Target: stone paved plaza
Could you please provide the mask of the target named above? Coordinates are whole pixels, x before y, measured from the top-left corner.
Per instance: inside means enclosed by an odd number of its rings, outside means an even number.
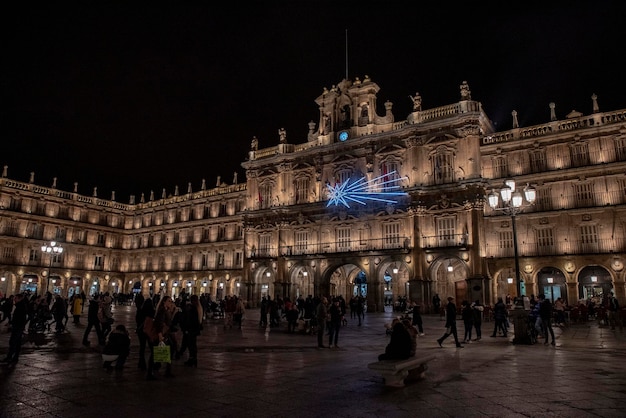
[[[80,344],[86,321],[86,309],[79,327],[69,323],[65,334],[46,333],[28,337],[18,364],[0,366],[0,417],[196,417],[315,417],[331,415],[341,417],[465,417],[482,416],[517,417],[624,417],[626,409],[626,331],[612,330],[593,321],[556,329],[557,345],[512,345],[512,336],[489,338],[494,322],[483,322],[483,339],[457,350],[450,336],[441,349],[435,340],[444,332],[444,322],[437,316],[424,315],[425,335],[418,340],[418,355],[435,354],[424,379],[407,384],[404,388],[386,388],[381,376],[366,367],[384,350],[388,340],[384,326],[392,320],[394,313],[368,313],[361,328],[352,319],[339,333],[339,349],[317,349],[316,336],[286,333],[286,327],[266,329],[258,327],[258,310],[248,310],[243,328],[225,330],[221,319],[207,320],[199,344],[198,368],[184,367],[183,360],[173,361],[174,378],[146,382],[144,373],[137,369],[137,339],[133,338],[130,357],[124,370],[107,372],[103,367],[94,332],[91,336],[92,346],[87,348]],[[114,313],[117,323],[123,323],[133,330],[134,307],[117,306]],[[6,355],[9,334],[6,322],[0,325],[0,355]]]

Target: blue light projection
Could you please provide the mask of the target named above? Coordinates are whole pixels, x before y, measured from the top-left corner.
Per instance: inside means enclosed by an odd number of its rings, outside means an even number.
[[[393,191],[394,190],[400,190],[399,182],[406,178],[394,178],[395,171],[394,171],[367,181],[365,176],[353,182],[349,180],[344,183],[337,183],[334,185],[327,184],[329,196],[327,207],[333,205],[337,206],[342,205],[350,209],[350,202],[354,202],[362,205],[366,205],[367,201],[372,201],[390,203],[397,203],[397,201],[389,198],[396,196],[407,196],[407,192]]]

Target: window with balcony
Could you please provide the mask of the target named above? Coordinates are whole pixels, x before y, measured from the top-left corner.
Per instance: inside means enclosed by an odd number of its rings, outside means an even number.
[[[295,182],[295,188],[296,204],[308,203],[310,181],[309,183],[309,178],[305,177],[299,177]]]
[[[341,227],[343,228],[338,228],[336,232],[337,236],[336,243],[337,241],[337,251],[350,251],[351,247],[351,228],[347,227]]]
[[[263,234],[259,236],[259,244],[257,254],[262,257],[266,257],[270,256],[271,244],[271,234]]]
[[[400,222],[395,222],[393,223],[383,224],[383,234],[384,244],[383,242],[385,248],[400,248]]]
[[[553,229],[551,228],[543,228],[535,230],[536,240],[537,246],[540,251],[548,251],[554,248],[554,242]]]
[[[15,255],[15,251],[13,247],[3,247],[2,250],[2,258],[3,262],[7,262],[8,263],[13,262]]]
[[[236,251],[235,254],[235,266],[233,267],[242,267],[243,263],[243,253],[240,251]]]
[[[449,183],[454,181],[454,166],[453,155],[449,151],[444,153],[440,153],[433,155],[432,162],[432,168],[434,175],[435,183],[440,184]]]
[[[455,217],[443,217],[437,219],[436,224],[438,244],[440,246],[452,246],[456,245],[455,239],[456,227],[456,221]]]
[[[545,152],[544,150],[535,150],[530,152],[530,165],[531,173],[540,173],[546,171],[546,167]]]
[[[551,187],[543,187],[537,189],[537,198],[535,202],[535,205],[539,211],[548,211],[553,209],[551,194]]]
[[[33,264],[34,263],[38,263],[40,259],[40,250],[38,249],[30,249],[29,256],[29,263]]]
[[[497,178],[508,177],[508,161],[506,156],[498,156],[493,159],[493,177]]]
[[[594,203],[593,188],[593,184],[589,182],[583,183],[577,183],[574,185],[576,202],[576,207],[585,207],[592,206]]]
[[[95,255],[94,258],[93,268],[96,270],[101,270],[103,267],[103,256],[99,255]]]
[[[598,236],[597,225],[581,225],[580,228],[581,250],[587,253],[592,252],[594,253],[598,251]]]
[[[295,248],[296,254],[301,254],[306,253],[308,249],[309,237],[309,232],[307,231],[296,231],[295,234]]]
[[[105,234],[99,233],[97,235],[97,245],[102,246],[105,244],[105,240],[106,240]]]
[[[513,252],[514,241],[513,240],[513,234],[512,230],[510,231],[498,231],[498,249],[499,251],[498,256],[510,256]]]
[[[589,165],[589,159],[588,144],[586,143],[579,142],[572,144],[570,147],[571,161],[573,167],[580,167]]]
[[[272,184],[266,183],[259,186],[259,202],[260,208],[267,208],[271,207],[272,203]]]
[[[385,192],[397,190],[399,183],[398,179],[400,178],[398,171],[398,163],[394,161],[386,161],[381,164],[381,175],[382,177],[380,183],[382,186],[382,191],[386,191]]]
[[[622,138],[617,138],[615,141],[615,150],[616,160],[619,161],[626,161],[626,137],[620,137]]]

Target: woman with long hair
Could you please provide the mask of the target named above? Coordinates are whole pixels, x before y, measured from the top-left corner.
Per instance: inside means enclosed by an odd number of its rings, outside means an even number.
[[[147,338],[150,351],[150,355],[148,363],[147,380],[155,380],[154,369],[154,347],[164,342],[167,345],[171,345],[170,330],[174,316],[177,312],[177,308],[174,302],[170,296],[163,296],[157,305],[151,332],[144,330],[147,335],[154,334],[154,338]],[[171,360],[166,365],[165,377],[174,377],[171,370]]]

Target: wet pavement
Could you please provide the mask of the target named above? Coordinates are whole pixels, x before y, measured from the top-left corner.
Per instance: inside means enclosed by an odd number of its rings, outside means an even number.
[[[169,417],[317,417],[329,414],[345,417],[461,417],[484,416],[517,417],[624,417],[626,408],[626,331],[612,330],[593,321],[555,329],[557,345],[512,345],[512,336],[489,338],[494,322],[483,322],[483,339],[457,350],[451,336],[440,348],[435,340],[444,332],[444,322],[437,316],[424,315],[425,336],[418,338],[418,355],[436,354],[423,380],[408,383],[404,388],[386,388],[381,376],[366,367],[384,350],[388,340],[384,327],[397,313],[367,313],[362,327],[352,318],[340,332],[338,349],[318,349],[316,335],[288,334],[284,323],[279,329],[258,327],[258,310],[248,310],[242,329],[224,329],[222,319],[208,319],[199,340],[198,368],[183,366],[184,358],[173,363],[174,378],[159,377],[156,381],[146,381],[144,372],[138,371],[138,341],[133,337],[130,356],[123,371],[105,371],[94,331],[91,335],[92,347],[84,347],[81,343],[86,321],[86,309],[79,327],[69,323],[67,331],[60,335],[49,332],[28,337],[18,364],[12,366],[0,365],[0,417],[127,417],[148,415],[152,418]],[[116,323],[123,323],[134,331],[134,307],[118,306],[114,308]],[[6,323],[0,324],[0,356],[6,356],[9,335]],[[461,336],[464,328],[459,320],[458,327]]]

